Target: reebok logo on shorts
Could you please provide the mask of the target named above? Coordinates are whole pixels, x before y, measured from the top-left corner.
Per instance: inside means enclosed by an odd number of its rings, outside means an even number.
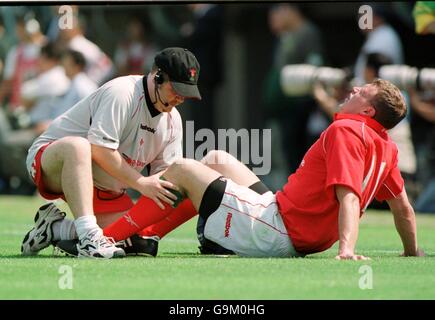
[[[224,235],[225,237],[229,237],[229,234],[231,225],[232,213],[228,212],[227,214],[225,226],[225,230]]]

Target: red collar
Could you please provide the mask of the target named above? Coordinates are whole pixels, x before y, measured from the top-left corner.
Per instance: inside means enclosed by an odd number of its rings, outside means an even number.
[[[386,131],[386,129],[378,122],[377,121],[370,117],[356,114],[347,114],[335,113],[334,117],[334,121],[345,119],[350,119],[358,121],[363,122],[378,133],[382,133]]]

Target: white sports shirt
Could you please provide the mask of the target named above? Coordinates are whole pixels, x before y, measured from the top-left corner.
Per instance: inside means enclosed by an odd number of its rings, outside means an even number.
[[[182,121],[179,113],[175,108],[169,113],[160,113],[154,109],[148,93],[148,89],[143,87],[142,80],[143,76],[126,76],[113,79],[79,102],[65,113],[54,120],[46,131],[34,141],[29,150],[26,162],[27,168],[30,174],[32,163],[40,147],[46,144],[66,136],[78,136],[86,138],[93,144],[118,150],[123,157],[132,168],[139,172],[146,166],[150,165],[150,175],[157,173],[165,169],[175,160],[182,157]],[[94,162],[92,167],[95,186],[100,189],[121,192],[128,187],[105,172]]]

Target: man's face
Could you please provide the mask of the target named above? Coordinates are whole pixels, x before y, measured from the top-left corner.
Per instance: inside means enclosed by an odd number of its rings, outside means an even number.
[[[173,88],[170,82],[166,81],[161,85],[160,90],[160,97],[162,101],[168,103],[167,107],[163,106],[156,108],[161,112],[171,112],[172,109],[178,105],[184,102],[185,98],[177,94]]]
[[[363,114],[364,110],[368,107],[372,106],[370,102],[371,98],[374,97],[377,92],[377,88],[372,84],[368,84],[362,87],[354,87],[350,94],[340,106],[340,113],[345,114]]]

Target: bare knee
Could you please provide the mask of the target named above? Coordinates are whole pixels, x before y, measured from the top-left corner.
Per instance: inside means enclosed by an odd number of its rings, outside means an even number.
[[[211,150],[201,159],[201,163],[206,164],[215,164],[219,158],[219,155],[224,152],[220,150]]]
[[[176,183],[181,183],[185,178],[186,180],[190,176],[197,170],[198,166],[202,166],[201,163],[192,159],[183,159],[178,160],[170,165],[163,176],[171,180],[171,182]]]
[[[184,159],[180,159],[175,162],[171,164],[167,171],[168,172],[169,171],[179,173],[188,172],[195,169],[193,168],[200,163],[193,159],[188,159],[182,158]]]
[[[222,164],[228,164],[236,160],[233,156],[225,151],[219,150],[212,150],[207,153],[201,161],[201,163],[202,163],[211,168],[213,168],[217,165]]]
[[[47,147],[47,149],[43,152],[41,161],[42,171],[49,175],[61,172],[65,162],[69,162],[80,163],[84,161],[91,161],[91,150],[89,141],[87,139],[80,137],[65,137],[56,141]]]
[[[64,137],[62,143],[62,151],[64,154],[65,158],[72,158],[78,160],[87,160],[91,158],[91,147],[90,143],[86,138],[78,137]]]

